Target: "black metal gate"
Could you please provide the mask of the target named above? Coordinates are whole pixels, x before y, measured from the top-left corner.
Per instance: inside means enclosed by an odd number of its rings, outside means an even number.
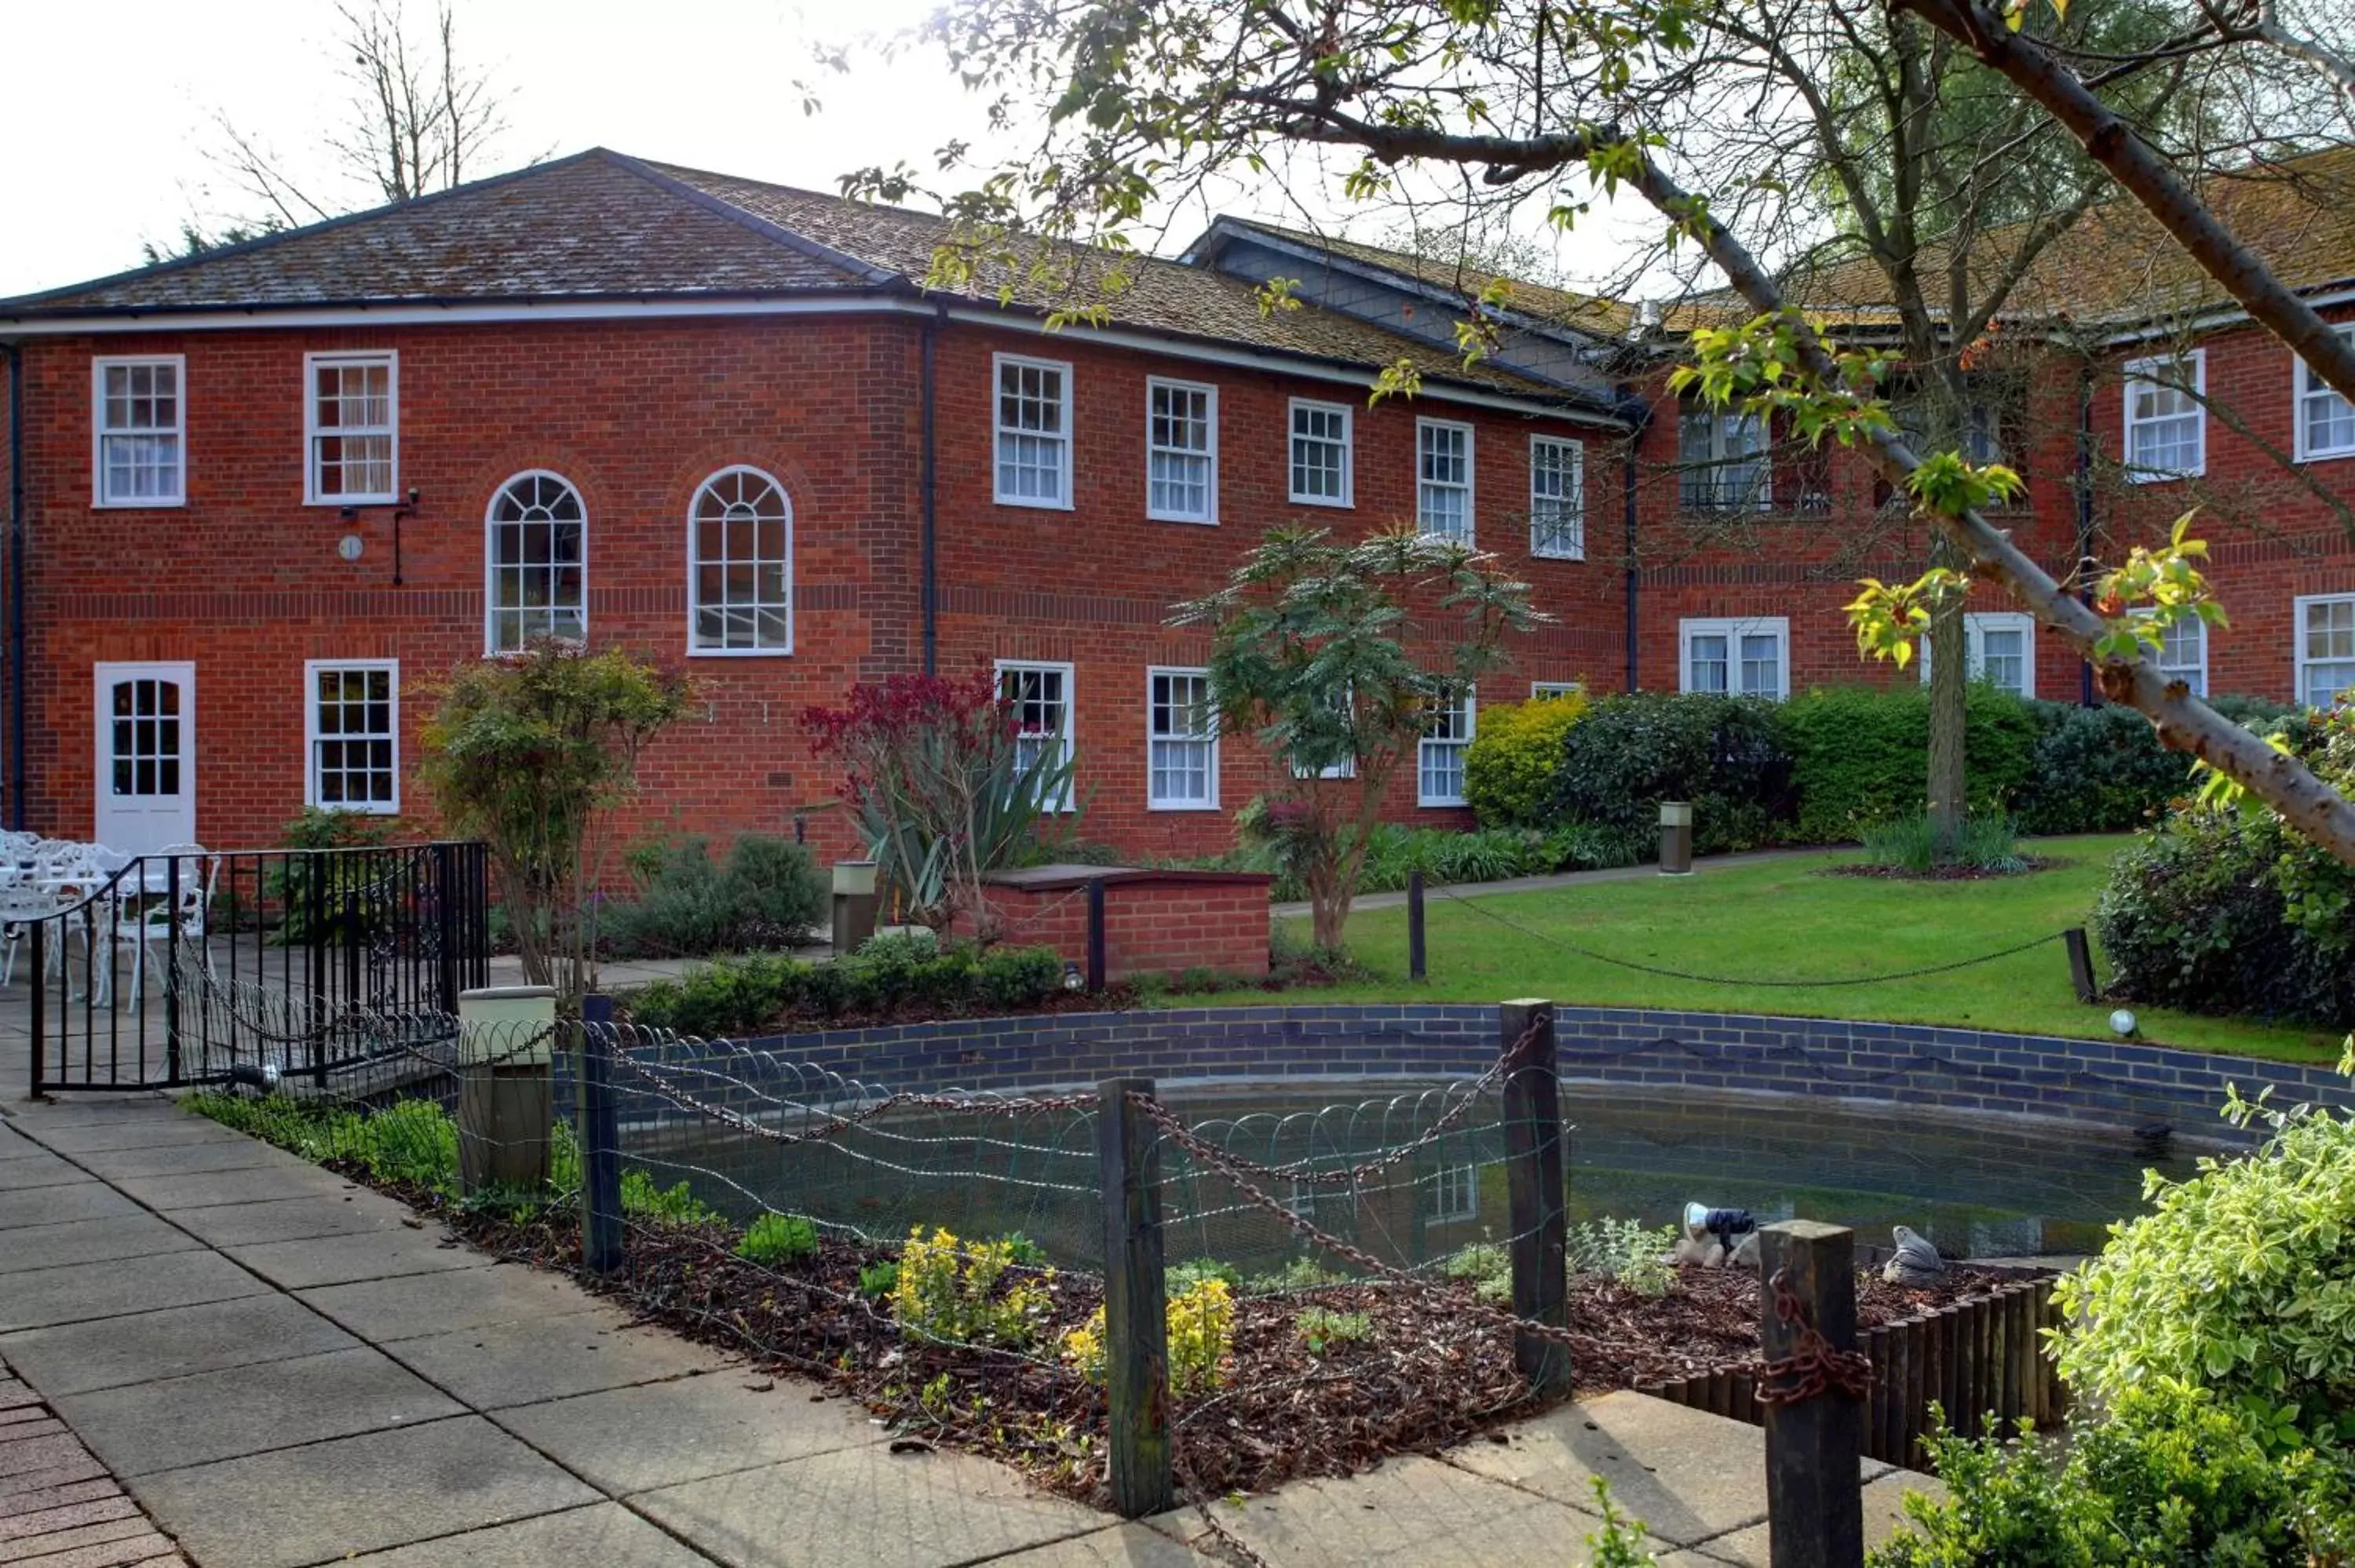
[[[137,857],[113,872],[45,878],[20,867],[18,899],[0,927],[11,983],[0,992],[0,1005],[27,1008],[31,1091],[155,1089],[226,1081],[241,1067],[267,1075],[308,1075],[323,1086],[335,1071],[418,1043],[420,1028],[445,1030],[461,991],[485,984],[490,943],[486,852],[479,842],[444,842],[338,849],[175,853]]]

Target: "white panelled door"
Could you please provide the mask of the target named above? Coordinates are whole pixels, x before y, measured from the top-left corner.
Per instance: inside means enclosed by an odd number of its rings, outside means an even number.
[[[195,666],[184,662],[95,664],[95,839],[103,846],[130,854],[146,853],[196,840],[195,716]]]

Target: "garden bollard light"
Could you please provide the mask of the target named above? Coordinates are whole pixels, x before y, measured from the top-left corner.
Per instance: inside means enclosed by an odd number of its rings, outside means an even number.
[[[832,927],[833,949],[837,957],[855,951],[875,934],[878,917],[877,863],[871,860],[837,861],[833,867]]]
[[[1663,801],[1660,807],[1659,873],[1663,875],[1688,875],[1692,872],[1692,807],[1689,803]]]
[[[553,1117],[552,1042],[557,995],[553,988],[527,986],[467,991],[459,997],[458,1065],[461,1077],[458,1124],[460,1185],[469,1194],[489,1186],[538,1187],[549,1180]]]

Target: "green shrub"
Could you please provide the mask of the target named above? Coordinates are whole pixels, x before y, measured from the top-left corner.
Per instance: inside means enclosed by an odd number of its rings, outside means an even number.
[[[2267,810],[2233,811],[2193,802],[2175,810],[2114,859],[2094,917],[2120,997],[2194,1011],[2298,1020],[2339,1028],[2355,1017],[2355,875]],[[2343,708],[2324,725],[2297,726],[2295,745],[2323,777],[2344,789],[2355,784],[2355,712]]]
[[[714,865],[705,839],[689,837],[642,847],[631,856],[639,892],[634,901],[607,905],[600,916],[601,948],[613,958],[699,956],[796,945],[806,940],[826,916],[829,886],[805,848],[773,836],[747,832],[735,841],[723,865]]]
[[[1561,768],[1563,738],[1586,710],[1588,700],[1582,693],[1521,703],[1485,705],[1478,710],[1476,732],[1465,756],[1465,797],[1482,827],[1542,827],[1550,818]]]
[[[1255,1294],[1300,1291],[1345,1283],[1349,1277],[1327,1267],[1309,1257],[1295,1257],[1274,1272],[1252,1277],[1248,1287]]]
[[[899,1266],[896,1261],[886,1260],[861,1266],[858,1277],[860,1293],[869,1297],[883,1298],[891,1296],[897,1286]]]
[[[1338,1345],[1360,1342],[1371,1334],[1371,1319],[1366,1312],[1341,1312],[1311,1305],[1302,1310],[1295,1320],[1295,1331],[1311,1355],[1320,1356]]]
[[[1638,1221],[1604,1218],[1571,1227],[1568,1236],[1568,1263],[1572,1271],[1603,1275],[1642,1296],[1656,1298],[1667,1294],[1674,1284],[1675,1273],[1668,1260],[1678,1235],[1673,1227],[1646,1228]]]
[[[735,1249],[735,1255],[760,1265],[770,1266],[804,1259],[817,1253],[819,1242],[815,1224],[807,1217],[766,1212],[751,1222]]]
[[[1232,1265],[1214,1258],[1205,1257],[1183,1261],[1166,1269],[1166,1292],[1174,1297],[1206,1279],[1220,1279],[1231,1289],[1241,1289],[1242,1282],[1240,1273]]]
[[[890,1298],[893,1316],[900,1325],[928,1338],[947,1342],[987,1342],[1018,1350],[1035,1340],[1050,1309],[1051,1270],[1043,1277],[1007,1280],[1016,1261],[1007,1242],[964,1242],[943,1228],[936,1228],[928,1238],[920,1225],[911,1230],[898,1264]]]
[[[643,1169],[634,1168],[623,1172],[619,1191],[624,1214],[663,1225],[682,1226],[700,1225],[719,1220],[719,1214],[696,1198],[688,1181],[684,1179],[665,1190]]]
[[[1953,842],[1941,854],[1935,828],[1925,812],[1917,812],[1867,827],[1862,837],[1867,863],[1924,876],[1942,867],[1958,866],[1995,874],[2015,873],[2027,869],[2028,862],[2018,850],[2017,834],[2010,819],[1998,813],[1969,816]]]
[[[2189,758],[2162,748],[2148,720],[2137,711],[2124,706],[2038,703],[2030,705],[2041,727],[2027,778],[2011,804],[2021,831],[2035,835],[2130,831],[2146,825],[2167,803],[2193,791]],[[2227,717],[2264,733],[2291,711],[2260,699],[2221,696],[2211,704]]]
[[[762,955],[718,959],[671,980],[654,982],[631,994],[628,1003],[631,1022],[694,1035],[719,1037],[755,1033],[799,1022],[825,1022],[849,1013],[886,1013],[903,1009],[1016,1011],[1039,1004],[1061,991],[1064,963],[1055,948],[996,947],[984,951],[964,943],[939,945],[927,934],[877,937],[855,953],[827,963],[806,963],[783,956]]]
[[[1442,1271],[1448,1278],[1472,1284],[1476,1299],[1490,1306],[1508,1306],[1511,1299],[1510,1259],[1508,1249],[1498,1244],[1484,1242],[1467,1245],[1447,1257],[1442,1264]]]
[[[1790,753],[1796,803],[1788,835],[1792,842],[1816,843],[1856,841],[1870,826],[1923,810],[1930,706],[1926,691],[1913,683],[1884,690],[1851,686],[1814,689],[1793,697],[1777,715],[1780,734]],[[1966,758],[1968,808],[1974,813],[1997,811],[2019,792],[2030,775],[2040,724],[2030,704],[1977,682],[1966,692]]]
[[[1615,845],[1656,843],[1659,803],[1681,800],[1694,804],[1696,848],[1704,853],[1758,848],[1784,836],[1792,806],[1791,761],[1778,732],[1774,705],[1760,699],[1687,694],[1637,693],[1601,697],[1564,736],[1552,820],[1601,828]]]
[[[2066,1444],[2041,1437],[2010,1443],[1936,1436],[1928,1444],[1948,1496],[1936,1501],[1918,1492],[1906,1498],[1907,1527],[1870,1554],[1871,1568],[2169,1568],[2176,1564],[2231,1564],[2254,1568],[2300,1568],[2344,1559],[2355,1509],[2355,1489],[2344,1468],[2309,1450],[2273,1457],[2237,1416],[2205,1392],[2171,1379],[2127,1389],[2104,1414],[2073,1420]]]
[[[2275,1434],[2277,1447],[2302,1441],[2339,1448],[2355,1460],[2355,1117],[2265,1112],[2274,1130],[2261,1150],[2243,1159],[2202,1159],[2199,1173],[2180,1182],[2147,1176],[2151,1213],[2115,1226],[2102,1255],[2060,1285],[2058,1298],[2073,1325],[2058,1363],[2073,1386],[2100,1399],[2114,1399],[2155,1380],[2172,1379],[2212,1390]],[[2235,1101],[2232,1110],[2245,1120],[2253,1111]]]

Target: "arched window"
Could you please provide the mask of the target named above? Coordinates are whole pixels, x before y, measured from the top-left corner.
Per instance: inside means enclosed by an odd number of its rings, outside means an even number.
[[[535,470],[511,478],[496,493],[487,513],[487,648],[492,653],[517,650],[535,640],[551,638],[579,642],[585,641],[586,617],[585,509],[576,490],[559,474]]]
[[[695,493],[688,521],[689,651],[698,654],[788,653],[792,644],[791,507],[781,486],[769,474],[740,465],[723,470],[708,479]]]

